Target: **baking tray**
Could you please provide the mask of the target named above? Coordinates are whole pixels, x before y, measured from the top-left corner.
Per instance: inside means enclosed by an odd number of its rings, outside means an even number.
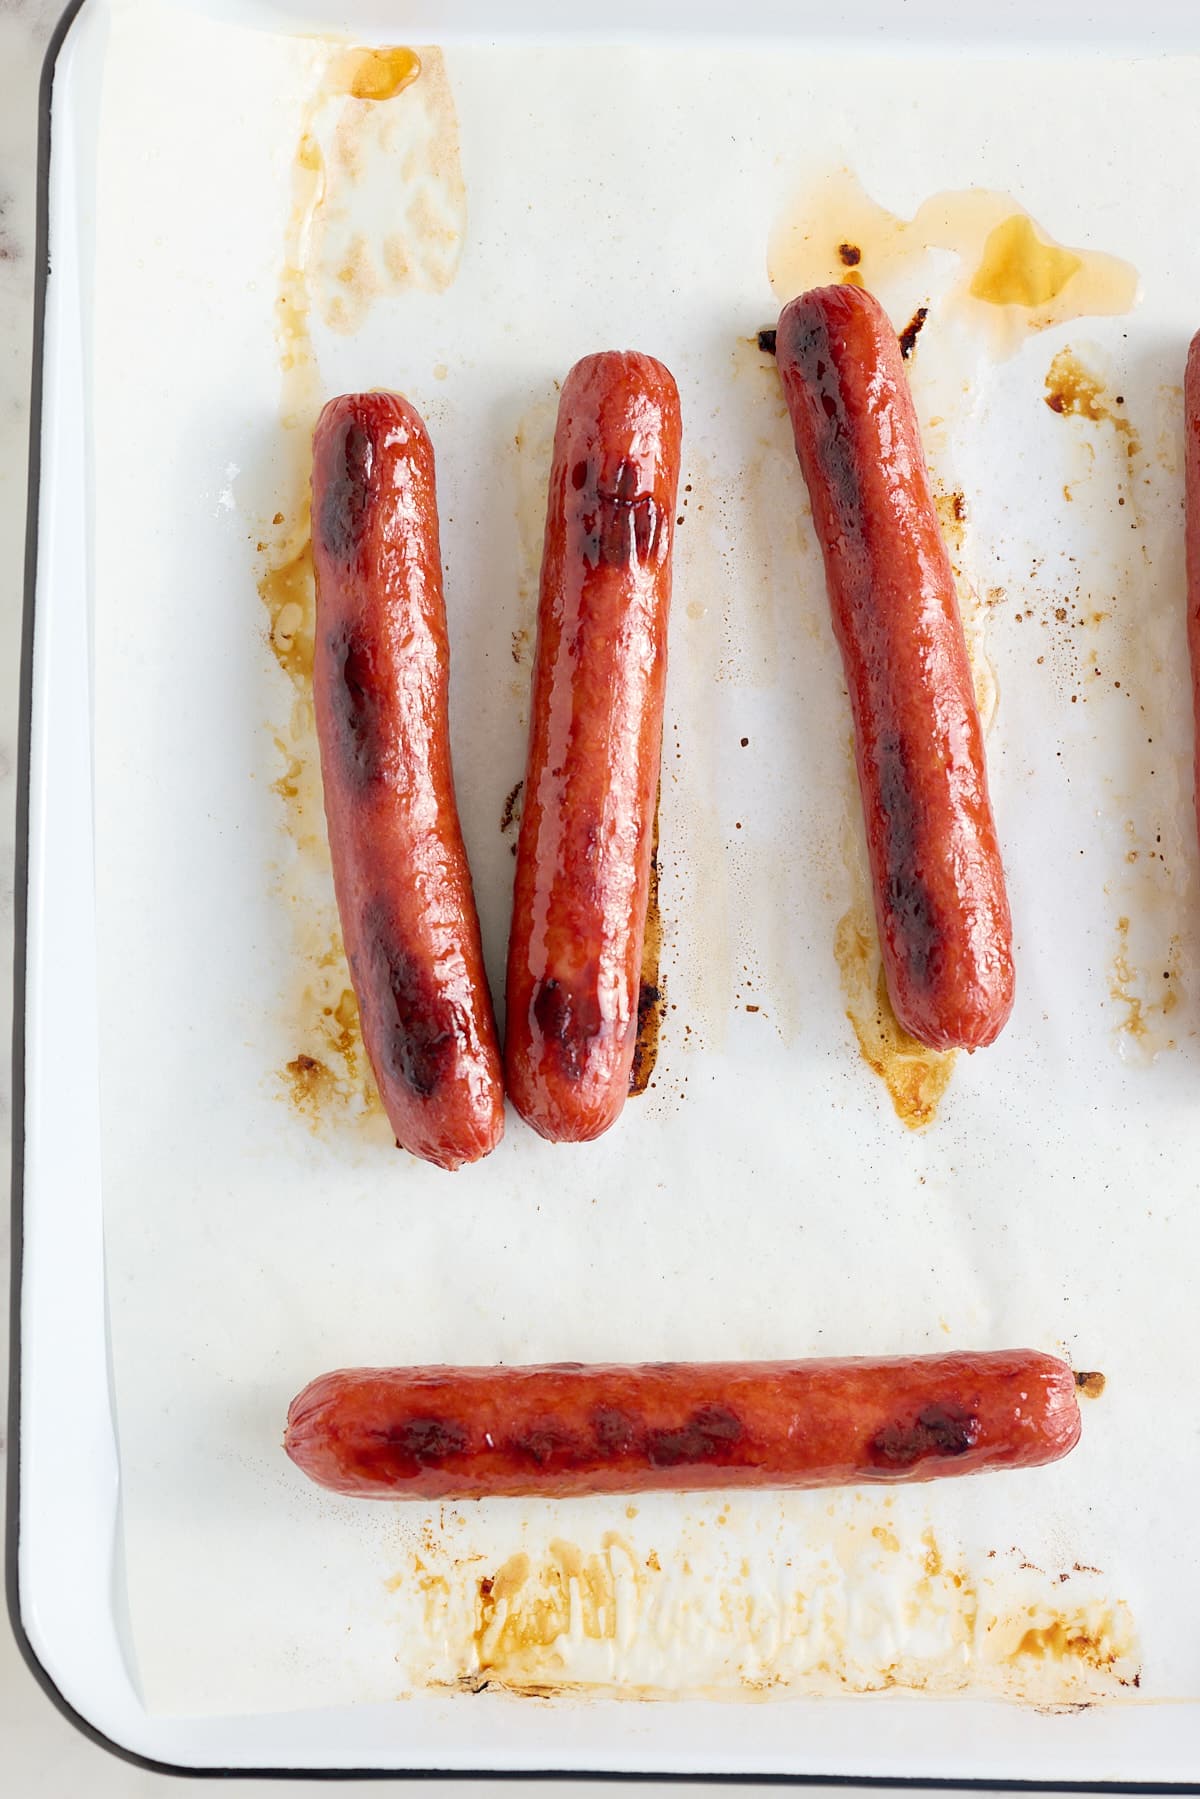
[[[24,686],[18,1007],[16,1417],[9,1599],[28,1654],[77,1721],[125,1753],[193,1772],[548,1771],[1181,1786],[1196,1777],[1189,1506],[1197,1472],[1179,1393],[1196,1348],[1186,1293],[1197,1148],[1195,870],[1180,602],[1178,382],[1200,267],[1186,231],[1191,36],[1173,8],[1097,9],[1081,51],[1068,10],[1010,6],[965,29],[948,8],[772,9],[735,34],[716,12],[608,11],[603,34],[571,30],[547,8],[322,10],[89,1],[63,20],[44,80],[39,349]],[[618,337],[664,355],[682,380],[688,436],[662,808],[663,1025],[654,1085],[601,1146],[548,1153],[512,1124],[504,1151],[453,1187],[384,1153],[346,1038],[310,1015],[331,965],[301,928],[320,908],[322,875],[288,666],[289,440],[305,399],[289,282],[299,138],[328,63],[321,32],[355,43],[439,43],[460,129],[466,206],[427,132],[441,246],[363,273],[348,201],[342,288],[330,255],[318,373],[325,389],[392,381],[425,407],[439,457],[454,646],[457,768],[493,979],[502,956],[509,843],[499,826],[520,760],[539,473],[559,377],[574,355]],[[448,1520],[334,1504],[291,1483],[273,1441],[289,1391],[336,1361],[887,1351],[1022,1339],[1061,1348],[1110,1382],[1063,1469],[873,1501],[858,1495],[632,1508],[620,1554],[667,1564],[631,1646],[564,1630],[548,1663],[458,1652],[482,1579],[563,1539],[595,1552],[614,1521],[594,1508],[486,1508]],[[989,701],[1000,692],[989,752],[1018,925],[1023,997],[1002,1045],[942,1075],[888,1046],[863,992],[861,861],[835,660],[771,372],[752,341],[789,278],[814,276],[808,223],[859,232],[893,315],[936,297],[912,373]],[[932,194],[1002,188],[1086,262],[1096,316],[979,333],[928,211],[923,253],[864,196],[909,219]],[[797,1579],[843,1613],[826,1666],[786,1657],[762,1582],[794,1600]],[[264,1593],[219,1637],[202,1606],[246,1553],[243,1496]],[[281,1576],[316,1592],[314,1641],[278,1679]],[[448,1584],[424,1677],[413,1671],[416,1564]],[[1034,1647],[989,1662],[977,1613],[1029,1605]],[[520,217],[495,150],[521,128],[542,155]],[[179,70],[219,86],[227,117],[215,139],[198,133]],[[599,83],[611,118],[641,118],[671,174],[619,131],[585,138]],[[399,1270],[372,1306],[363,1268],[400,1250],[426,1292],[415,1307]],[[275,1680],[275,1703],[215,1706],[205,1693]],[[148,1601],[152,1568],[177,1606],[177,1642]],[[723,221],[721,249],[698,256],[696,214]],[[1166,117],[1178,152],[1168,171],[1153,154]],[[962,356],[989,370],[960,402]],[[270,1352],[246,1366],[257,1308]],[[949,1630],[922,1652],[911,1621]],[[383,1657],[407,1664],[380,1698]],[[264,77],[286,41],[287,80]]]

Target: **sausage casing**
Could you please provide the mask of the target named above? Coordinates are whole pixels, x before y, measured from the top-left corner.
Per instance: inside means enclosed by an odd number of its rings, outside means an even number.
[[[470,876],[455,801],[448,726],[448,653],[432,446],[418,412],[399,395],[377,392],[334,398],[321,412],[313,439],[312,530],[317,596],[313,691],[335,891],[365,1042],[382,1101],[399,1146],[446,1169],[477,1159],[495,1147],[504,1129],[501,1067]]]
[[[635,1492],[658,1489],[799,1488],[875,1482],[906,1482],[1047,1463],[1068,1453],[1081,1431],[1075,1377],[1067,1365],[1038,1351],[953,1353],[909,1359],[693,1364],[363,1369],[325,1374],[305,1388],[290,1407],[284,1447],[293,1461],[316,1482],[337,1492],[365,1497],[427,1499]]]
[[[988,789],[982,735],[951,565],[934,508],[914,409],[896,334],[878,302],[862,287],[838,285],[803,293],[783,310],[776,333],[776,355],[825,566],[835,634],[841,650],[854,722],[855,749],[884,969],[894,1012],[904,1029],[933,1049],[973,1048],[992,1043],[1010,1015],[1014,996],[1011,918]]]
[[[528,1123],[552,1140],[590,1140],[614,1123],[628,1093],[634,1050],[662,733],[673,528],[680,459],[680,409],[675,381],[659,361],[638,353],[605,352],[575,364],[561,392],[550,481],[540,589],[529,746],[518,847],[507,975],[506,1077],[510,1098]]]

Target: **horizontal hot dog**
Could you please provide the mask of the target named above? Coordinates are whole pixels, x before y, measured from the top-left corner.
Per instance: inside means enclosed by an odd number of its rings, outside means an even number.
[[[1039,1352],[1022,1350],[881,1360],[859,1359],[794,1362],[452,1368],[349,1369],[315,1379],[291,1404],[285,1439],[286,1453],[311,1479],[337,1492],[365,1497],[437,1499],[706,1489],[727,1487],[800,1488],[871,1482],[908,1482],[999,1468],[1031,1467],[1063,1457],[1078,1440],[1080,1425],[1075,1376],[1064,1363]]]
[[[375,392],[330,400],[317,423],[313,442],[312,531],[317,600],[313,687],[334,885],[365,1044],[388,1118],[400,1146],[446,1169],[477,1159],[495,1147],[504,1129],[501,1068],[468,866],[455,803],[448,726],[448,656],[432,446],[417,411],[398,395]]]
[[[505,1070],[510,1098],[528,1123],[553,1141],[594,1139],[615,1121],[627,1096],[634,1050],[662,732],[673,526],[680,457],[680,411],[675,382],[663,366],[646,354],[610,352],[587,357],[570,371],[561,393],[550,482],[540,590],[529,743],[508,962]]]
[[[1014,991],[1010,913],[986,778],[983,740],[951,566],[933,504],[913,405],[895,331],[877,301],[861,287],[837,285],[804,293],[783,309],[776,332],[777,359],[824,561],[835,634],[841,650],[853,717],[856,756],[884,969],[893,1010],[905,1030],[934,1049],[975,1048],[992,1043],[1011,1013]]]

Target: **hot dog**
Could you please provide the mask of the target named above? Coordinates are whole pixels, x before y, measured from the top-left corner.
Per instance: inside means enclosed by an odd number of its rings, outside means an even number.
[[[1193,688],[1194,729],[1194,802],[1200,830],[1200,331],[1190,342],[1185,374],[1185,542],[1187,597],[1187,630]]]
[[[530,733],[507,971],[506,1082],[517,1111],[544,1136],[553,1140],[593,1139],[616,1121],[628,1092],[634,1048],[662,731],[673,524],[679,471],[680,417],[677,388],[667,369],[646,354],[610,352],[587,357],[571,370],[561,392],[551,474],[540,588]]]
[[[494,1149],[503,1129],[502,1075],[470,878],[455,802],[448,729],[448,656],[432,446],[417,411],[398,395],[375,392],[330,400],[318,420],[313,440],[312,531],[317,597],[313,692],[335,892],[366,1046],[386,1113],[400,1147],[451,1170]]]
[[[313,1481],[340,1493],[372,1498],[466,1499],[492,1495],[545,1496],[737,1487],[802,1488],[877,1482],[912,1482],[1002,1468],[1031,1467],[1058,1459],[1073,1447],[1081,1431],[1074,1373],[1064,1363],[1039,1352],[1021,1350],[905,1359],[613,1366],[569,1364],[524,1367],[356,1369],[323,1375],[303,1390],[289,1408],[286,1453]]]
[[[854,724],[855,749],[884,969],[894,1012],[906,1031],[933,1049],[973,1049],[993,1042],[1012,1011],[1014,984],[1009,906],[987,784],[983,740],[951,566],[933,505],[917,423],[895,331],[877,301],[863,288],[840,284],[802,294],[782,311],[776,333],[777,359],[824,561],[835,634],[842,653]]]

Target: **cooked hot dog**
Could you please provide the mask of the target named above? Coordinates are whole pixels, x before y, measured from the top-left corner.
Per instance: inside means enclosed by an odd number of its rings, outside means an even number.
[[[933,1049],[973,1048],[992,1043],[1010,1015],[1014,993],[1010,912],[988,791],[982,734],[951,567],[933,504],[917,423],[895,331],[877,301],[863,288],[840,284],[802,294],[783,310],[776,331],[777,359],[824,561],[835,634],[841,649],[854,723],[855,749],[884,969],[894,1012],[904,1029]]]
[[[572,369],[562,389],[551,474],[541,577],[530,730],[508,962],[505,1073],[510,1096],[522,1116],[547,1139],[593,1139],[615,1122],[627,1095],[634,1048],[662,731],[673,524],[679,470],[680,418],[677,388],[667,369],[646,354],[610,352],[587,357]]]
[[[501,1068],[470,877],[455,802],[448,730],[448,656],[432,446],[417,411],[398,395],[375,392],[330,400],[317,422],[313,443],[312,532],[317,591],[314,698],[334,884],[365,1043],[387,1116],[400,1146],[446,1169],[476,1160],[494,1148],[504,1129]]]
[[[911,1482],[994,1469],[1031,1467],[1058,1459],[1073,1447],[1081,1431],[1074,1374],[1064,1363],[1039,1352],[1021,1350],[905,1359],[613,1366],[569,1364],[526,1367],[358,1369],[326,1374],[306,1387],[289,1408],[284,1448],[312,1480],[339,1493],[375,1498],[463,1499],[493,1495],[545,1496],[732,1487],[801,1488],[876,1482]]]

